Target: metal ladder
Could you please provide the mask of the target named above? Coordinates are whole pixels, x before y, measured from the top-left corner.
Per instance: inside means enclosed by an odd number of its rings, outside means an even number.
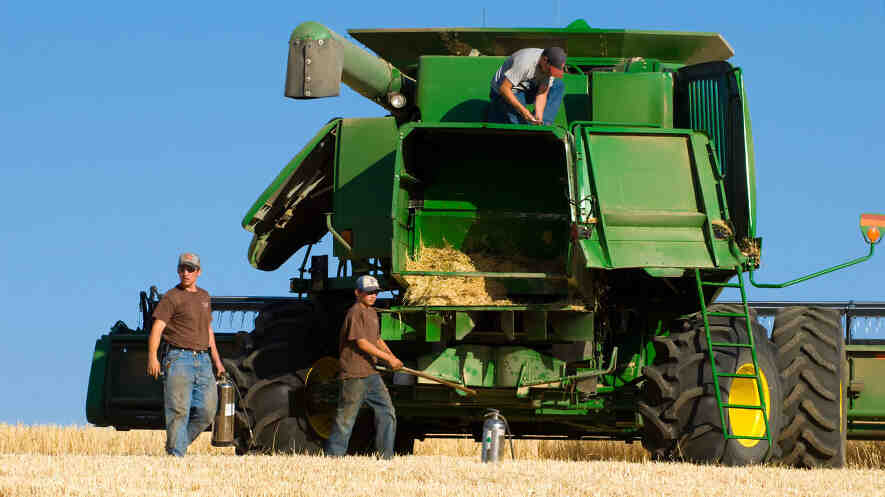
[[[740,265],[736,269],[738,283],[723,283],[702,281],[700,270],[696,268],[695,272],[708,349],[708,356],[714,381],[716,398],[723,432],[726,441],[730,439],[767,440],[770,454],[772,442],[768,419],[768,413],[762,386],[745,287]],[[737,435],[730,432],[730,428],[726,426],[725,409],[761,410],[765,426],[765,436]],[[720,378],[740,378],[753,379],[757,387],[759,405],[730,404],[722,401],[720,390]],[[718,371],[715,361],[715,354],[714,347],[726,348],[749,349],[751,353],[754,370],[753,374],[723,373]],[[719,312],[708,312],[703,290],[705,287],[715,287],[736,288],[740,289],[743,313]],[[709,319],[711,317],[741,317],[745,319],[748,342],[712,342]]]

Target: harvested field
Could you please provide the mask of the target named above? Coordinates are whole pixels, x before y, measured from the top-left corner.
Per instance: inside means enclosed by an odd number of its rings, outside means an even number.
[[[879,496],[885,483],[885,444],[874,442],[850,442],[850,467],[842,470],[794,470],[770,466],[730,468],[673,463],[648,463],[640,446],[610,442],[576,442],[518,441],[517,460],[488,466],[478,462],[478,445],[466,440],[431,440],[416,445],[416,455],[385,462],[363,457],[350,457],[338,460],[306,456],[239,456],[208,446],[209,434],[203,434],[184,460],[161,456],[164,434],[159,431],[117,432],[106,428],[0,425],[0,496],[155,495],[304,496],[373,495],[396,496],[521,496],[525,495],[586,496],[660,495],[664,496],[761,495],[784,496],[828,495]]]
[[[405,302],[412,305],[509,305],[514,303],[508,298],[506,289],[498,279],[481,277],[420,276],[405,276],[408,287],[404,295]],[[410,271],[474,272],[537,272],[556,273],[564,270],[562,261],[539,261],[521,257],[504,257],[481,253],[464,253],[448,245],[442,248],[422,247],[418,260],[407,260],[406,269]]]

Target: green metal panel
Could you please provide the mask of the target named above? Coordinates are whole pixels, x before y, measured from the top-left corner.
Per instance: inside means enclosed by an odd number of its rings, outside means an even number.
[[[295,28],[290,37],[290,45],[315,40],[333,40],[339,53],[342,71],[341,80],[357,92],[371,100],[379,99],[392,92],[399,92],[402,87],[402,80],[400,76],[400,71],[385,61],[373,56],[330,29],[318,23],[308,21]],[[290,63],[292,58],[290,51]],[[308,92],[307,97],[311,96]]]
[[[331,191],[338,131],[340,120],[333,120],[321,129],[278,175],[248,211],[242,222],[243,228],[254,233],[248,252],[249,263],[260,270],[275,270],[302,246],[319,241],[327,231],[323,214],[332,208]]]
[[[565,127],[570,122],[587,120],[591,118],[590,109],[590,101],[589,80],[586,75],[565,73],[563,77],[564,91],[562,105],[554,123]]]
[[[863,389],[859,396],[850,400],[848,414],[849,420],[878,421],[885,421],[885,383],[880,380],[885,374],[885,354],[881,351],[884,347],[858,346],[849,345],[846,350],[849,355],[850,373],[851,382],[863,382]],[[870,349],[878,349],[874,352]]]
[[[746,88],[743,79],[743,72],[739,68],[735,70],[735,75],[740,91],[741,96],[744,137],[743,143],[739,145],[744,147],[745,164],[746,172],[746,189],[748,194],[749,208],[749,238],[756,238],[756,222],[757,218],[756,207],[756,184],[754,148],[752,136],[752,129],[748,101],[746,93]]]
[[[404,335],[403,323],[393,315],[389,313],[380,313],[381,338],[386,341],[401,341]]]
[[[466,385],[473,386],[477,386],[490,387],[495,385],[496,369],[496,364],[492,359],[493,349],[492,347],[477,345],[465,345],[457,347],[458,355],[462,357],[461,366],[462,380]]]
[[[514,387],[520,384],[558,379],[565,375],[565,362],[525,347],[517,346],[494,347],[478,345],[460,345],[445,349],[441,353],[423,355],[418,358],[418,367],[424,372],[450,381],[461,382],[469,386],[496,387]]]
[[[428,374],[451,381],[463,383],[468,386],[495,387],[496,370],[492,347],[477,345],[462,345],[452,348],[448,348],[437,354],[428,354],[418,357],[418,368]],[[429,382],[429,380],[419,379],[419,382]]]
[[[716,60],[726,60],[734,54],[730,46],[718,33],[701,33],[590,28],[582,19],[564,28],[441,28],[409,29],[351,29],[348,33],[385,59],[396,66],[404,69],[416,64],[420,55],[468,55],[473,49],[484,55],[506,56],[522,48],[534,47],[561,46],[573,57],[607,57],[618,58],[641,57],[660,60],[664,62],[693,63]]]
[[[561,340],[574,341],[592,341],[594,338],[594,313],[590,312],[554,312],[549,314],[551,326],[557,338]]]
[[[248,231],[253,231],[256,223],[262,219],[266,212],[268,206],[272,204],[279,195],[284,184],[291,176],[311,154],[317,146],[337,128],[339,121],[334,119],[324,126],[286,166],[277,176],[270,185],[260,196],[248,211],[242,221],[242,227]]]
[[[438,342],[441,340],[443,319],[442,314],[435,312],[427,312],[425,316],[425,342]]]
[[[466,253],[478,252],[510,258],[517,256],[534,260],[563,261],[561,274],[568,247],[569,225],[569,207],[560,178],[566,176],[567,154],[566,144],[559,129],[479,124],[410,124],[403,127],[401,174],[407,173],[421,183],[404,188],[409,196],[396,198],[395,212],[410,200],[415,200],[413,220],[403,223],[395,220],[393,274],[403,273],[407,257],[417,256],[422,246],[435,247],[451,246]],[[529,279],[508,282],[532,293],[565,293],[564,280],[534,282]]]
[[[469,334],[474,328],[475,324],[469,313],[465,312],[455,312],[455,336],[456,340],[461,340]]]
[[[88,422],[97,426],[107,426],[108,422],[105,411],[105,383],[110,343],[110,338],[107,334],[96,341],[90,372],[86,402],[86,416]]]
[[[421,111],[421,117],[424,122],[482,122],[486,121],[490,87],[489,83],[499,66],[505,61],[507,57],[464,57],[442,56],[421,56],[418,77],[418,105]]]
[[[613,123],[630,123],[654,125],[665,128],[673,128],[673,75],[669,73],[638,73],[594,72],[592,76],[592,97],[593,121]]]
[[[495,358],[497,366],[496,387],[515,387],[521,384],[550,380],[556,380],[565,375],[565,362],[524,347],[514,346],[507,346],[495,348]],[[559,386],[555,383],[549,386]]]
[[[689,128],[703,132],[710,138],[713,160],[717,163],[719,174],[725,177],[724,189],[728,205],[729,219],[738,240],[755,238],[755,170],[748,108],[741,70],[723,61],[683,67],[678,70],[677,75],[675,126],[682,128]]]
[[[408,340],[412,341],[417,340],[418,336],[417,317],[424,317],[417,313],[402,315],[398,313],[385,312],[383,311],[379,313],[381,318],[381,337],[386,341],[401,341]]]
[[[592,184],[591,190],[598,200],[598,223],[595,227],[597,236],[580,242],[583,257],[588,265],[596,267],[733,267],[737,262],[729,252],[727,244],[714,240],[710,221],[722,217],[716,183],[705,145],[707,141],[702,134],[675,130],[647,130],[585,127],[581,141],[585,155],[579,159],[579,170],[585,163],[590,172],[587,178],[579,176],[579,180]]]
[[[692,180],[690,154],[688,147],[688,135],[631,135],[598,133],[588,135],[589,151],[596,175],[596,184],[601,208],[609,223],[627,226],[636,225],[632,218],[641,225],[647,223],[660,226],[697,227],[694,217],[699,215]],[[615,212],[623,216],[622,224],[615,223]],[[656,216],[661,222],[651,220]],[[689,219],[688,224],[682,218]]]
[[[437,354],[426,354],[418,357],[417,360],[418,369],[430,375],[450,381],[461,382],[461,377],[460,358],[458,357],[457,352],[454,348],[448,348]]]
[[[390,241],[393,235],[391,220],[391,200],[393,192],[395,157],[398,137],[395,119],[391,117],[366,119],[342,119],[339,135],[339,150],[335,180],[334,205],[334,227],[336,231],[353,230],[353,258],[388,257],[391,249]],[[340,244],[335,243],[335,255],[349,257]]]
[[[490,57],[422,56],[420,59],[418,81],[418,105],[421,111],[421,117],[424,122],[486,122],[491,79],[506,57]],[[564,127],[568,121],[589,120],[589,106],[588,81],[586,76],[577,74],[565,74],[563,80],[565,87],[562,105],[555,121]]]

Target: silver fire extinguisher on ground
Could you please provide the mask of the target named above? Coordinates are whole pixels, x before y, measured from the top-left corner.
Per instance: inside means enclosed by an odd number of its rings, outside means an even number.
[[[218,408],[214,421],[211,445],[218,447],[227,447],[233,445],[234,441],[235,405],[235,387],[226,374],[222,374],[217,382],[218,396]]]
[[[505,438],[509,428],[505,418],[500,413],[497,409],[489,409],[484,418],[482,434],[482,444],[481,459],[483,463],[496,462],[500,460],[501,452],[505,443]],[[511,436],[510,447],[511,445],[511,458],[515,458]]]

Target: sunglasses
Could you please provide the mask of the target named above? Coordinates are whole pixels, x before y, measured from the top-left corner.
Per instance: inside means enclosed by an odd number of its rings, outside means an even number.
[[[181,273],[189,273],[198,271],[198,268],[195,268],[191,266],[183,265],[179,265],[178,268],[178,272]]]

